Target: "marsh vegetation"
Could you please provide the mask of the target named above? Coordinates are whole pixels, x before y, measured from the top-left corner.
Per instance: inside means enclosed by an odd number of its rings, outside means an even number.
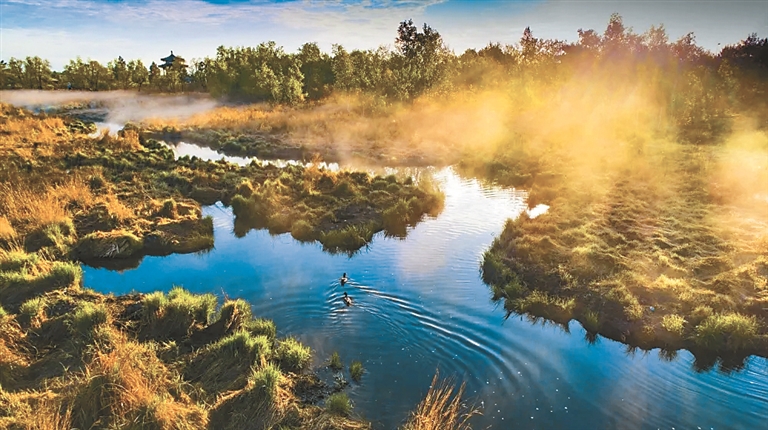
[[[321,243],[326,251],[353,253],[370,243],[376,232],[401,238],[424,217],[440,213],[444,195],[429,179],[323,169],[318,162],[281,168],[256,162],[244,166],[175,156],[160,140],[188,140],[230,155],[347,161],[368,165],[455,165],[465,174],[528,190],[528,205],[548,204],[548,214],[510,220],[482,258],[482,277],[509,314],[527,314],[563,323],[576,318],[593,338],[597,333],[638,347],[726,354],[768,356],[768,232],[767,40],[753,35],[715,55],[698,47],[691,33],[671,43],[662,26],[637,35],[614,14],[604,33],[580,30],[578,43],[537,39],[528,28],[516,45],[493,44],[457,55],[447,50],[436,30],[401,22],[394,51],[347,51],[338,45],[331,56],[308,43],[295,55],[269,42],[254,48],[219,48],[215,56],[164,73],[118,58],[106,68],[95,62],[72,61],[56,78],[42,59],[13,60],[0,68],[1,88],[55,88],[63,76],[81,89],[199,90],[232,101],[263,104],[223,107],[183,120],[153,119],[126,126],[118,135],[91,135],[93,126],[66,116],[39,114],[0,104],[0,208],[0,404],[11,416],[0,418],[9,427],[26,428],[36,419],[45,428],[121,427],[140,422],[160,428],[241,428],[247,423],[256,427],[364,428],[368,425],[351,419],[352,404],[344,392],[327,397],[324,409],[298,401],[300,392],[317,382],[304,373],[311,362],[311,351],[294,338],[277,339],[274,323],[252,317],[248,303],[228,300],[219,309],[215,295],[194,295],[179,288],[147,295],[106,296],[82,289],[80,261],[115,268],[136,265],[142,256],[202,251],[214,247],[212,219],[203,217],[199,206],[220,201],[233,208],[237,236],[255,228]],[[461,409],[462,394],[435,382],[407,424],[408,429],[465,428],[474,412]],[[357,382],[363,374],[362,363],[354,360],[348,370]],[[337,354],[329,363],[336,370],[345,367]]]

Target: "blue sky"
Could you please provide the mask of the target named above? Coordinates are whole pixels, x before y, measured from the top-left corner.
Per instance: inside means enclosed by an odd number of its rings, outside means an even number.
[[[441,33],[449,47],[457,53],[471,47],[480,48],[490,42],[515,43],[526,26],[531,26],[535,36],[574,41],[579,28],[604,30],[611,12],[621,13],[626,25],[641,33],[653,24],[664,24],[673,40],[690,31],[695,32],[699,44],[712,51],[718,51],[718,44],[734,44],[752,32],[768,37],[768,0],[703,1],[699,0],[658,1],[654,0],[520,0],[369,0],[363,1],[329,0],[0,0],[0,59],[37,55],[50,60],[56,70],[78,55],[106,62],[120,55],[127,59],[141,58],[147,64],[168,54],[169,50],[190,60],[214,55],[216,46],[252,46],[272,39],[291,53],[304,42],[315,41],[328,53],[333,43],[339,43],[350,49],[374,49],[381,45],[392,45],[399,21],[410,18],[419,24],[426,22]]]

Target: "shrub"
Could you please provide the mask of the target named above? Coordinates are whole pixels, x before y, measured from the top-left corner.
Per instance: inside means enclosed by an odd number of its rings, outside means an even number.
[[[338,352],[334,351],[329,361],[329,363],[328,367],[334,370],[338,371],[342,369],[343,365],[340,356]]]
[[[346,393],[335,393],[330,396],[326,401],[326,409],[330,414],[340,416],[350,416],[352,409],[352,405]]]
[[[8,315],[7,311],[1,306],[0,307],[0,318],[2,318]]]
[[[701,324],[696,327],[694,338],[694,342],[698,345],[705,348],[719,351],[726,350],[734,350],[744,349],[750,346],[757,336],[757,322],[754,316],[747,316],[737,313],[729,313],[727,314],[716,314],[705,319]]]
[[[311,358],[311,352],[310,348],[303,345],[297,340],[294,338],[288,338],[279,342],[277,347],[276,354],[277,360],[280,364],[281,368],[290,372],[299,372],[303,370],[309,365]]]
[[[349,369],[350,373],[353,380],[359,383],[361,379],[364,372],[364,368],[361,362],[357,360],[351,362]]]

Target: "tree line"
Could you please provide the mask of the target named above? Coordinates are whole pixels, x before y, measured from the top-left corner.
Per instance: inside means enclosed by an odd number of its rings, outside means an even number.
[[[471,48],[458,55],[447,48],[439,32],[426,24],[419,28],[411,20],[400,22],[393,49],[347,50],[341,45],[334,45],[331,54],[322,52],[316,43],[306,43],[295,53],[288,53],[274,42],[262,43],[255,47],[219,47],[214,57],[191,61],[188,66],[183,58],[177,57],[173,66],[162,70],[154,61],[148,68],[139,60],[125,61],[121,56],[105,65],[93,60],[72,59],[61,71],[52,71],[49,62],[36,56],[0,62],[0,89],[67,89],[96,91],[122,89],[165,92],[198,91],[229,99],[294,104],[309,100],[318,100],[338,91],[371,94],[386,103],[390,101],[409,101],[426,94],[436,95],[463,90],[497,89],[512,80],[533,85],[553,85],[571,76],[587,73],[604,80],[642,80],[656,84],[661,98],[681,122],[693,126],[709,126],[730,107],[766,106],[768,84],[768,39],[752,34],[738,44],[724,47],[718,54],[711,53],[698,46],[692,32],[671,43],[663,25],[653,26],[641,35],[625,27],[621,15],[613,14],[604,32],[578,29],[578,41],[572,43],[535,37],[530,28],[526,28],[518,42],[513,44],[491,43],[479,50]]]

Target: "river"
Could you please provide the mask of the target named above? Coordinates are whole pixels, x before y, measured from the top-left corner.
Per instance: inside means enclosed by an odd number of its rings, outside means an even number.
[[[357,413],[374,422],[375,428],[388,429],[397,427],[425,394],[436,369],[444,376],[467,382],[467,400],[477,405],[483,414],[473,419],[474,428],[515,429],[768,429],[768,360],[757,357],[748,358],[739,369],[702,368],[688,351],[679,351],[676,357],[662,356],[658,350],[632,352],[624,345],[601,337],[589,343],[581,326],[574,321],[566,328],[513,316],[506,320],[503,306],[492,302],[489,288],[481,281],[479,270],[482,254],[502,230],[506,219],[518,216],[526,207],[525,192],[485,185],[473,179],[461,178],[451,168],[433,171],[446,194],[445,210],[437,217],[420,222],[403,240],[376,235],[371,245],[352,256],[326,254],[318,243],[300,244],[288,234],[272,236],[266,230],[252,231],[242,238],[234,237],[232,211],[220,204],[204,207],[203,213],[214,218],[215,249],[207,253],[144,258],[139,267],[121,272],[85,267],[85,282],[88,287],[107,293],[166,291],[177,284],[197,293],[209,292],[250,301],[255,315],[275,320],[279,336],[295,336],[314,349],[315,365],[320,366],[337,350],[346,366],[354,359],[362,361],[366,371],[360,385],[353,383],[348,391]],[[174,146],[177,155],[196,155],[202,158],[222,158],[212,151],[187,144]],[[340,299],[345,290],[356,301],[348,309]],[[337,280],[344,271],[352,280],[342,287]],[[241,164],[250,160],[230,159]]]

